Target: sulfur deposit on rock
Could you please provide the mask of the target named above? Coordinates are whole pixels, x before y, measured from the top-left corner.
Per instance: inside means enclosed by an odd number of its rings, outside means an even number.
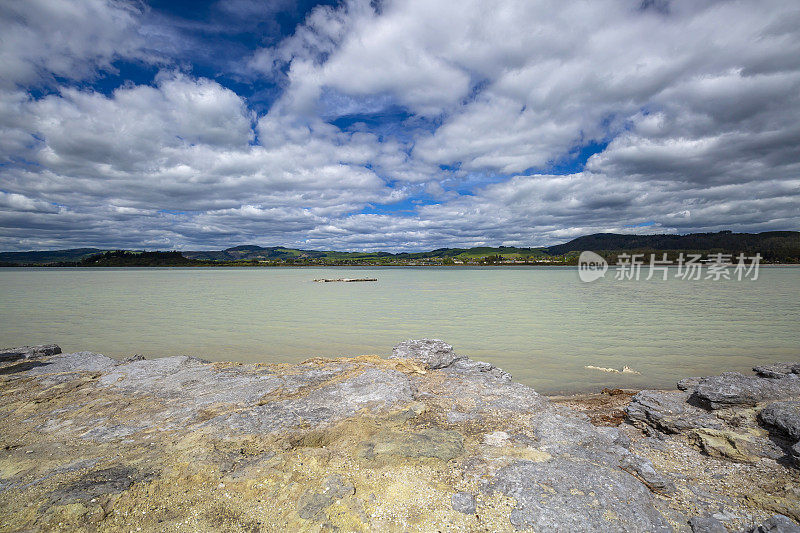
[[[760,445],[768,431],[791,438],[794,419],[791,400],[781,395],[768,410],[738,414],[706,411],[689,400],[695,389],[682,393],[641,393],[630,405],[631,420],[652,433],[649,438],[631,425],[595,427],[587,416],[546,399],[491,364],[470,360],[442,341],[426,339],[398,344],[389,360],[374,356],[334,359],[312,359],[296,365],[210,363],[189,357],[115,360],[88,351],[62,355],[57,347],[13,349],[0,365],[0,513],[3,531],[287,531],[517,531],[672,531],[719,522],[730,529],[793,525],[800,493],[797,471],[784,465],[785,449],[776,444],[771,452]],[[691,442],[690,432],[734,431],[751,438],[756,463],[737,463],[705,455]]]

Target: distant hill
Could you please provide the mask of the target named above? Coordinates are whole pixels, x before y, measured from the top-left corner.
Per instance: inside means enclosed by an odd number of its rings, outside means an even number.
[[[242,245],[218,251],[186,251],[182,252],[185,257],[192,259],[218,261],[236,261],[247,260],[251,261],[266,260],[281,260],[305,257],[323,257],[327,252],[293,249],[282,247],[262,247],[254,245]]]
[[[507,258],[540,256],[544,255],[543,251],[537,248],[499,247],[478,247],[466,249],[460,248],[442,248],[430,251],[410,253],[406,252],[393,254],[389,252],[349,252],[294,249],[282,247],[263,247],[251,245],[233,247],[219,251],[186,251],[182,254],[189,259],[216,261],[297,261],[314,260],[347,262],[378,261],[382,259],[389,259],[410,261],[434,258],[465,259],[474,259],[489,256],[502,255]]]
[[[632,235],[603,233],[590,235],[577,238],[564,244],[548,247],[545,252],[552,255],[561,255],[586,250],[598,252],[648,251],[688,251],[737,254],[742,253],[753,255],[758,252],[767,260],[800,261],[800,232],[792,231],[777,231],[758,233],[735,233],[728,231],[713,233],[701,233],[682,235]]]
[[[271,264],[364,265],[442,264],[520,262],[553,263],[560,264],[576,262],[579,251],[590,250],[610,258],[624,252],[669,252],[672,256],[679,252],[748,254],[760,253],[765,261],[800,263],[800,231],[776,231],[750,234],[725,231],[716,233],[702,233],[682,235],[635,235],[602,233],[580,237],[563,244],[540,248],[506,247],[442,248],[424,252],[409,253],[324,251],[250,245],[243,245],[215,251],[153,252],[129,251],[108,251],[92,248],[48,251],[0,252],[0,264],[7,266],[22,265],[93,266],[173,266]]]
[[[91,256],[105,251],[105,250],[94,248],[79,248],[75,249],[70,249],[45,251],[5,252],[0,252],[0,263],[19,264],[44,264],[62,262],[75,262]]]
[[[77,266],[106,267],[134,267],[139,266],[143,267],[162,266],[197,266],[204,263],[184,257],[180,252],[174,251],[136,252],[117,250],[119,251],[110,251],[88,257],[81,260]]]

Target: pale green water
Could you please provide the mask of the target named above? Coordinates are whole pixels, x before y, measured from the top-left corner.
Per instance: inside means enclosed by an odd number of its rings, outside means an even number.
[[[762,267],[758,281],[599,281],[585,285],[572,268],[421,268],[73,269],[0,269],[0,346],[56,342],[66,351],[89,350],[119,357],[139,352],[148,356],[186,354],[217,360],[292,362],[315,356],[333,356],[372,353],[387,355],[399,340],[434,336],[453,344],[460,353],[491,362],[512,373],[516,379],[544,392],[587,390],[607,386],[672,386],[678,378],[730,370],[744,371],[756,363],[800,359],[800,267]],[[641,372],[641,376],[622,376],[584,369],[585,365],[620,368],[626,364]],[[378,277],[378,283],[312,283],[318,277]]]

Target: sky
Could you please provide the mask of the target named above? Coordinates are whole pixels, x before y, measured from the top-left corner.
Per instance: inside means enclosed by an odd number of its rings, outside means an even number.
[[[11,0],[0,3],[0,251],[89,247],[142,249],[218,249],[241,244],[319,249],[408,251],[486,245],[543,246],[596,232],[669,233],[730,230],[752,232],[800,229],[800,3],[784,0],[358,0],[322,3],[282,0]]]

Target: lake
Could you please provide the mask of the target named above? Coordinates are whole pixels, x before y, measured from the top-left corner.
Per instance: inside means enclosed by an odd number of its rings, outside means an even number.
[[[608,277],[592,283],[582,283],[574,267],[232,268],[32,269],[0,268],[0,346],[57,342],[66,351],[89,350],[120,358],[138,353],[148,356],[188,354],[216,361],[295,362],[311,357],[371,354],[389,355],[394,344],[408,338],[441,338],[472,358],[488,361],[510,372],[515,379],[546,393],[586,391],[615,386],[673,388],[677,379],[729,370],[746,371],[755,364],[785,360],[800,360],[800,267],[761,267],[757,281],[661,280],[617,281]],[[376,277],[377,283],[313,283],[313,278]],[[620,369],[626,364],[641,375],[613,374],[587,369],[587,365]]]

